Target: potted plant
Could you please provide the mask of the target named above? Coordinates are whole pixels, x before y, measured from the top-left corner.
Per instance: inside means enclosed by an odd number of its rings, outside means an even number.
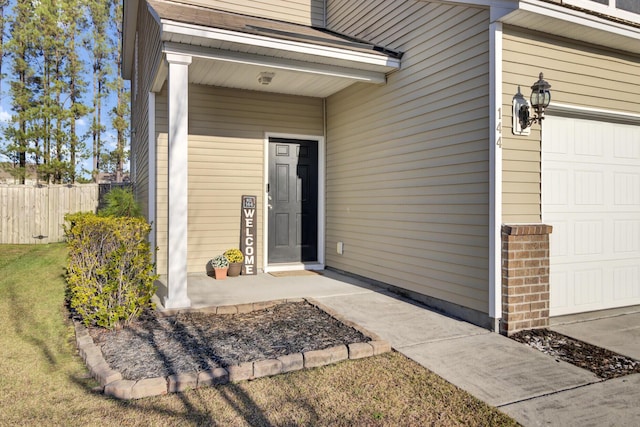
[[[228,259],[229,265],[228,276],[232,277],[236,277],[241,273],[243,260],[244,260],[244,255],[240,250],[236,248],[232,248],[224,252],[224,256]]]
[[[215,273],[215,278],[218,280],[224,280],[227,276],[227,271],[229,266],[229,262],[227,258],[223,255],[219,255],[210,260],[210,263]]]

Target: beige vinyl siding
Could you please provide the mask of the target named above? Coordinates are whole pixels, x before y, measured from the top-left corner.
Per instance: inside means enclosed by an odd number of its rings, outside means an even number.
[[[131,128],[135,133],[131,138],[131,150],[135,163],[134,186],[136,197],[142,208],[144,215],[148,214],[149,189],[148,124],[148,113],[149,109],[148,96],[158,64],[162,57],[159,26],[148,11],[146,3],[141,2],[138,17],[138,52],[137,59],[139,64],[134,64],[134,75],[132,79],[131,97],[132,101]]]
[[[327,99],[327,265],[486,313],[488,309],[488,166],[489,14],[486,10],[423,2],[328,0],[328,23],[330,29],[347,33],[404,52],[401,70],[390,75],[387,84],[379,86],[355,85]],[[344,255],[338,255],[334,249],[337,242],[344,242]]]
[[[574,42],[519,30],[513,27],[505,27],[503,35],[503,98],[504,124],[510,127],[512,119],[512,100],[520,84],[522,94],[528,98],[531,92],[530,86],[537,80],[540,72],[544,72],[544,77],[552,86],[552,103],[633,113],[640,113],[640,60],[623,54],[604,50]],[[503,221],[509,223],[541,222],[541,166],[540,125],[533,124],[530,136],[514,136],[509,128],[503,132]]]
[[[189,165],[188,198],[189,202],[188,223],[188,272],[204,272],[206,263],[214,256],[232,247],[239,247],[240,235],[240,203],[242,195],[258,195],[257,224],[258,248],[257,266],[263,266],[262,240],[263,230],[264,159],[265,133],[275,133],[323,136],[323,104],[322,99],[255,92],[207,86],[189,85]],[[158,260],[158,272],[163,275],[166,271],[167,223],[167,120],[166,91],[157,95],[158,161],[158,206],[157,215],[159,255]]]
[[[324,4],[325,0],[175,0],[181,3],[203,6],[216,9],[270,19],[288,22],[311,26],[324,27]]]

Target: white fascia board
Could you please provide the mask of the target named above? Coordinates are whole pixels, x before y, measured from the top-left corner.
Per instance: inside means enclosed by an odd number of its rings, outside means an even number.
[[[186,45],[170,42],[165,42],[163,48],[163,52],[167,54],[175,53],[198,58],[252,65],[264,66],[272,68],[281,69],[327,76],[345,78],[369,83],[380,84],[385,83],[386,78],[384,73],[343,67],[333,65],[314,63],[299,61],[283,58],[277,58],[239,52],[227,51],[211,48],[207,48],[199,46]]]
[[[613,110],[600,109],[552,102],[544,112],[549,115],[572,116],[583,118],[587,118],[605,121],[611,121],[635,125],[640,125],[640,114],[635,113],[631,113]]]
[[[400,68],[400,60],[382,55],[350,50],[315,44],[284,40],[252,34],[241,33],[223,29],[209,28],[166,20],[162,20],[162,27],[163,41],[168,41],[167,36],[172,33],[182,35],[207,39],[280,50],[321,57],[331,58],[384,67]]]
[[[608,0],[608,4],[602,4],[592,0],[563,0],[564,4],[581,8],[595,12],[631,22],[640,23],[640,15],[617,7],[614,3],[618,0]]]
[[[571,23],[616,34],[622,36],[640,40],[640,29],[634,27],[576,10],[552,3],[543,2],[539,0],[521,0],[518,6],[518,10],[525,11]]]
[[[511,8],[518,1],[514,0],[421,0],[430,3],[437,3],[477,7],[490,8],[488,7],[507,8]]]
[[[121,70],[123,78],[130,79],[131,77],[134,64],[135,36],[137,28],[138,0],[124,0],[123,27],[123,61],[122,70]]]
[[[152,84],[151,89],[152,92],[159,93],[168,77],[168,67],[167,62],[163,59],[161,59],[157,67],[157,71],[154,73],[155,77]]]

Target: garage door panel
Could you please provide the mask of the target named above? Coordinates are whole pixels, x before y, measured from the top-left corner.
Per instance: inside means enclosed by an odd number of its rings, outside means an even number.
[[[640,256],[640,220],[619,220],[614,222],[614,231],[613,235],[614,239],[613,246],[614,255],[620,255],[630,253],[631,255]]]
[[[640,173],[618,172],[614,174],[614,202],[616,205],[620,205],[640,207]]]
[[[635,299],[640,298],[640,268],[637,266],[623,266],[614,269],[614,275],[613,280],[614,288],[613,297],[615,301],[625,301],[629,299]]]
[[[574,176],[573,189],[574,187],[573,199],[576,205],[604,205],[604,198],[605,176],[601,171],[578,170],[574,172]]]
[[[567,229],[568,225],[567,221],[555,221],[553,224],[553,231],[549,237],[550,245],[550,257],[553,259],[558,259],[562,257],[566,257],[568,255],[569,245],[570,247],[568,240],[570,236],[566,229]]]
[[[600,268],[590,268],[586,269],[578,270],[574,272],[574,303],[579,306],[582,305],[595,304],[602,300],[604,290],[603,285],[603,270]]]
[[[549,205],[554,205],[561,207],[566,205],[569,197],[567,184],[568,180],[568,171],[557,169],[550,169],[546,171],[543,193],[545,194],[545,203]]]
[[[573,234],[574,238],[574,249],[573,254],[580,256],[583,255],[603,255],[605,249],[604,246],[604,225],[602,220],[583,220],[574,222],[574,230]]]
[[[604,128],[595,123],[585,121],[579,126],[574,126],[574,136],[573,141],[579,141],[580,143],[573,145],[573,152],[579,161],[582,157],[588,157],[601,159],[604,155],[604,146],[601,142],[611,138],[607,134]],[[581,159],[584,161],[589,161],[586,159]]]
[[[545,138],[544,143],[544,153],[552,159],[555,154],[566,155],[569,151],[569,145],[573,146],[572,142],[574,135],[573,128],[574,122],[571,118],[554,117],[553,120],[557,123],[551,130],[545,123],[544,130],[545,134],[549,134],[550,138]]]
[[[634,142],[634,129],[626,127],[622,128],[617,126],[614,131],[614,148],[613,152],[616,159],[625,160],[623,159],[640,160],[640,145]]]
[[[640,126],[573,118],[548,117],[543,128],[543,222],[554,226],[550,241],[550,312],[552,316],[631,305],[640,303]]]
[[[573,299],[573,294],[569,278],[569,272],[567,268],[559,267],[554,271],[552,292],[550,292],[550,312],[557,310],[561,310],[565,307],[568,306]]]

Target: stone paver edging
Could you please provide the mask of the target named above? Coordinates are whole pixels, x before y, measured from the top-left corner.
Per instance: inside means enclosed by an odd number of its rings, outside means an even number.
[[[273,359],[243,363],[225,368],[217,368],[207,371],[184,373],[164,377],[150,378],[136,381],[124,379],[120,372],[111,369],[105,360],[99,347],[95,344],[86,327],[76,320],[74,323],[77,347],[80,354],[93,378],[100,383],[105,395],[125,400],[155,396],[184,391],[201,387],[207,387],[271,376],[293,371],[323,366],[349,359],[358,359],[373,356],[391,351],[391,345],[379,337],[356,324],[345,319],[336,312],[313,299],[289,299],[219,307],[210,307],[202,311],[219,314],[247,313],[284,303],[306,301],[320,309],[342,323],[357,330],[372,341],[336,346],[324,349],[286,355]],[[176,314],[177,310],[166,314]]]

